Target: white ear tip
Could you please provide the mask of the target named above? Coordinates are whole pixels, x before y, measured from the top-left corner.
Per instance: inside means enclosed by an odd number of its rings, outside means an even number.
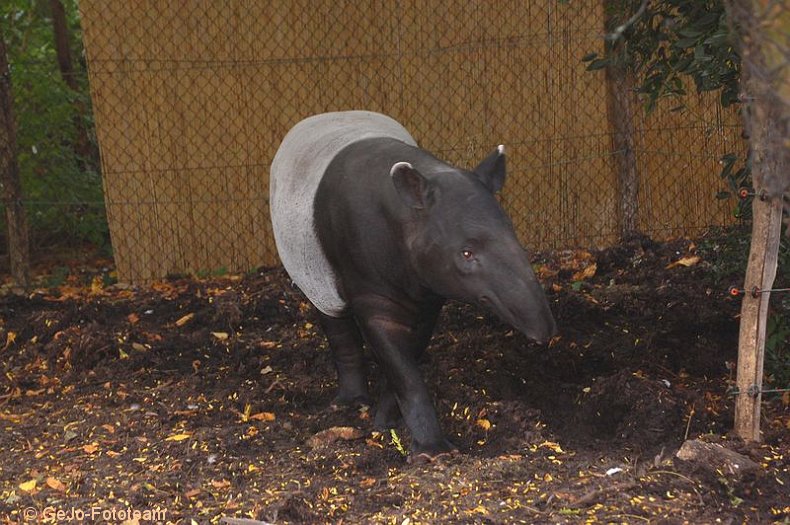
[[[501,155],[504,155],[505,153],[505,145],[503,144],[501,144],[497,146],[498,153]]]
[[[391,176],[394,176],[395,172],[403,168],[409,169],[413,169],[412,165],[408,162],[396,162],[392,167],[390,173]]]

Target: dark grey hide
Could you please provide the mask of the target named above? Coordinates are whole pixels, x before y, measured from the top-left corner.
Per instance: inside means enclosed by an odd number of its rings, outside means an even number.
[[[505,151],[501,145],[471,171],[452,167],[419,148],[404,127],[385,115],[361,111],[318,114],[299,123],[286,136],[273,161],[270,182],[270,202],[275,239],[281,259],[290,276],[320,312],[321,323],[333,352],[339,380],[338,405],[369,402],[362,347],[363,340],[384,372],[384,383],[373,423],[384,428],[394,425],[402,415],[412,434],[412,454],[431,458],[454,449],[441,430],[431,398],[416,364],[430,340],[438,314],[446,298],[484,305],[535,342],[547,342],[557,329],[543,290],[532,271],[526,251],[519,245],[510,222],[494,196],[505,182]]]

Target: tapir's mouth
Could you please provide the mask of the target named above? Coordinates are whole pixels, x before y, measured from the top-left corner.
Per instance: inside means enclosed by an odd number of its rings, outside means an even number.
[[[502,320],[517,329],[534,342],[538,344],[546,344],[557,332],[557,328],[552,315],[548,309],[548,305],[546,305],[547,314],[542,312],[540,308],[536,308],[537,312],[516,312],[496,298],[486,295],[481,295],[478,300],[479,304],[489,309]]]

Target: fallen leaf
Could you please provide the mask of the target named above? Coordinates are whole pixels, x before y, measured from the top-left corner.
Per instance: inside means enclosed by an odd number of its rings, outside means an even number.
[[[229,334],[224,332],[211,332],[211,335],[215,337],[216,339],[220,341],[224,341],[228,339],[229,338]]]
[[[29,492],[35,490],[37,482],[36,479],[32,479],[28,481],[20,484],[19,483],[19,487],[22,491]]]
[[[275,414],[270,412],[261,412],[249,416],[248,419],[252,420],[267,421],[274,421],[276,418]]]
[[[558,454],[563,454],[564,452],[560,445],[557,443],[548,441],[544,441],[544,442],[537,446],[539,447],[543,447],[548,448]]]
[[[200,488],[196,488],[186,492],[184,495],[188,498],[193,498],[200,494],[203,490]]]
[[[9,346],[15,342],[16,337],[16,333],[11,331],[10,330],[7,334],[6,341],[4,348],[4,350],[8,348]]]
[[[679,266],[690,267],[700,262],[701,258],[696,255],[684,257],[678,260],[667,265],[665,269],[671,269]]]
[[[92,279],[90,291],[91,294],[100,294],[103,289],[103,281],[102,277],[97,275]]]
[[[127,320],[128,320],[130,324],[136,324],[139,320],[139,316],[135,313],[131,313],[127,316]]]
[[[166,438],[165,441],[175,441],[177,442],[182,441],[191,437],[191,433],[182,433],[178,434],[172,435]]]
[[[592,278],[596,274],[597,268],[597,263],[594,262],[577,272],[572,275],[571,281],[581,281]]]
[[[368,488],[372,486],[378,481],[374,478],[364,478],[360,483],[360,487],[364,488]]]
[[[176,321],[176,326],[181,327],[183,326],[193,319],[195,314],[193,313],[188,313],[190,314],[185,315]]]
[[[143,352],[148,350],[148,348],[144,345],[140,343],[135,342],[133,343],[132,344],[132,348],[138,351],[142,351]]]
[[[361,438],[364,435],[361,430],[353,427],[334,427],[318,432],[307,440],[307,445],[312,448],[315,448],[328,445],[339,440],[343,440],[347,441]]]
[[[48,477],[46,480],[46,485],[55,490],[62,492],[66,492],[66,486],[62,482],[57,479],[53,477]]]
[[[231,483],[227,480],[224,479],[219,481],[215,480],[211,480],[211,485],[216,489],[222,489],[230,487]]]
[[[476,420],[475,424],[482,429],[486,431],[487,431],[491,428],[491,424],[490,421],[484,418],[483,418]]]
[[[21,422],[22,418],[20,415],[13,414],[7,413],[0,413],[0,420],[5,421],[9,421],[12,423],[16,424]]]
[[[85,453],[89,454],[93,454],[98,451],[99,447],[96,443],[91,443],[93,444],[84,445],[82,448]]]

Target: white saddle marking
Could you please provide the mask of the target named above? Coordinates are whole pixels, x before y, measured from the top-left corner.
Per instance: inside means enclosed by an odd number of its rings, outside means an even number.
[[[302,120],[287,133],[273,160],[270,173],[270,210],[275,241],[281,261],[291,278],[314,305],[324,314],[335,317],[342,315],[348,305],[340,293],[337,274],[330,265],[319,243],[313,215],[316,191],[329,164],[342,149],[355,142],[369,138],[388,137],[416,146],[416,142],[404,127],[391,118],[381,114],[365,111],[347,111],[321,114]]]

